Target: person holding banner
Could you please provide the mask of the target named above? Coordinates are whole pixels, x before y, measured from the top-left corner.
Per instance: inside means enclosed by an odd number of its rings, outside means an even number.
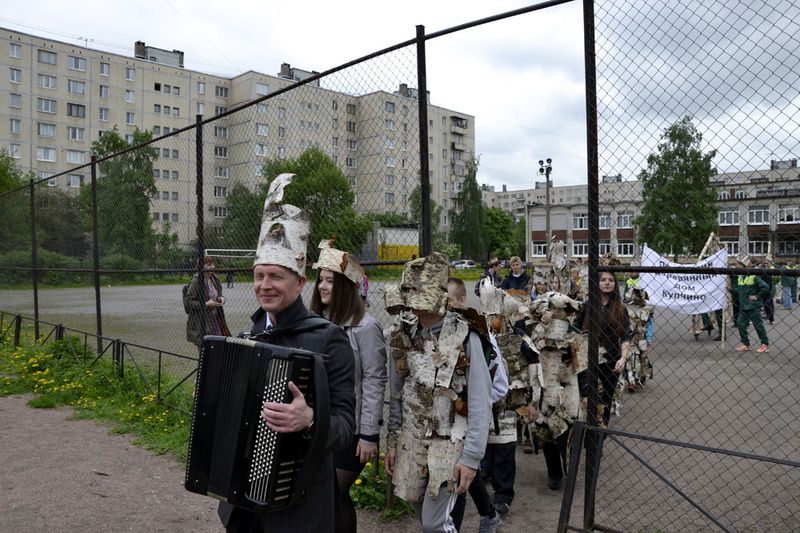
[[[599,351],[598,380],[602,388],[600,402],[604,407],[602,411],[603,421],[607,427],[610,418],[610,410],[616,385],[630,355],[630,343],[631,335],[629,314],[620,296],[617,279],[612,272],[601,272],[599,283],[601,308],[600,333],[601,346]],[[588,379],[587,370],[578,373],[579,388],[581,398],[584,402],[588,395]],[[576,319],[575,326],[578,330],[588,331],[588,320],[586,316],[586,306],[584,306]]]
[[[739,310],[737,324],[741,341],[734,349],[738,352],[750,351],[750,343],[748,333],[748,326],[752,321],[762,345],[757,349],[757,353],[764,353],[769,351],[769,340],[761,316],[763,301],[770,293],[770,286],[759,277],[752,275],[738,275],[736,286],[732,291],[739,304]]]

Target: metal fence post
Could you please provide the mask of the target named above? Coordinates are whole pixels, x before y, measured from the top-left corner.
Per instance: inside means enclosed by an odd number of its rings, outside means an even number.
[[[102,339],[103,333],[101,303],[100,280],[100,259],[98,229],[97,190],[97,159],[95,155],[91,156],[91,180],[92,202],[92,226],[93,270],[95,297],[96,315],[97,353],[102,353]]]
[[[18,347],[20,344],[22,317],[21,315],[16,315],[14,319],[15,322],[14,327],[14,347]]]
[[[196,121],[195,135],[196,161],[196,232],[197,244],[198,264],[202,265],[203,257],[205,253],[204,234],[204,217],[203,190],[204,186],[203,173],[203,135],[202,114],[196,114]]]
[[[421,25],[416,25],[416,37],[418,88],[418,108],[420,163],[421,225],[422,244],[421,249],[422,256],[427,256],[432,252],[431,206],[430,201],[429,160],[428,131],[426,58],[425,53],[425,27]]]
[[[31,253],[32,259],[32,265],[31,270],[33,291],[34,303],[34,338],[38,340],[39,334],[39,315],[38,292],[38,248],[36,232],[35,188],[32,177],[29,181],[30,218],[31,220],[31,243],[32,249]]]

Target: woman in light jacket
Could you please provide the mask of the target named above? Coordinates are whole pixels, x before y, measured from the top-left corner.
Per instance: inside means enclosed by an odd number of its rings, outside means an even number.
[[[349,489],[358,477],[365,464],[376,455],[383,414],[384,393],[387,379],[387,357],[382,325],[367,312],[358,290],[365,273],[355,260],[346,253],[330,247],[330,241],[323,241],[320,245],[321,251],[318,262],[311,267],[318,270],[316,281],[309,309],[325,317],[335,324],[344,328],[349,337],[355,358],[355,422],[356,432],[351,446],[336,453],[334,459],[338,483],[338,501],[336,507],[336,533],[355,532],[357,528],[355,507],[349,494]]]

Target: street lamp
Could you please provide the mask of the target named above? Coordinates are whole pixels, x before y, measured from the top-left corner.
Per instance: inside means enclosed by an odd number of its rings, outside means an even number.
[[[552,236],[551,234],[550,215],[550,176],[552,169],[552,158],[548,158],[545,160],[539,160],[539,174],[545,176],[546,180],[546,245],[545,247],[546,253],[549,253],[549,248]]]

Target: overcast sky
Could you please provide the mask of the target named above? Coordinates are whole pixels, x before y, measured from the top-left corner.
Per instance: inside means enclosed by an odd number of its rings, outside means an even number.
[[[0,26],[130,56],[135,41],[141,40],[152,46],[185,52],[185,67],[229,77],[251,69],[275,76],[283,62],[305,70],[323,71],[414,37],[416,25],[424,24],[427,34],[536,3],[531,1],[511,0],[492,3],[476,0],[444,1],[406,0],[396,3],[355,0],[345,2],[228,0],[224,2],[198,2],[194,0],[141,0],[137,2],[75,1],[38,0],[31,2],[0,0]],[[585,121],[583,87],[582,19],[580,2],[573,2],[427,41],[428,86],[433,104],[476,116],[476,152],[480,159],[478,182],[513,189],[533,187],[540,158],[554,158],[552,179],[556,185],[585,182]],[[409,86],[416,86],[416,80],[408,80]]]
[[[704,136],[705,148],[719,150],[714,162],[721,171],[746,170],[769,167],[769,160],[797,157],[800,119],[800,8],[795,0],[755,0],[748,2],[721,0],[603,0],[596,2],[600,147],[600,175],[621,173],[624,179],[634,179],[669,124],[689,113]],[[406,0],[394,3],[354,0],[345,2],[229,0],[217,3],[186,0],[140,0],[134,3],[89,0],[24,2],[0,0],[0,26],[131,56],[136,39],[158,48],[184,50],[186,68],[230,76],[249,70],[275,75],[283,62],[305,70],[324,71],[414,37],[418,23],[430,33],[534,4],[530,1],[508,0],[493,3],[477,0]],[[475,116],[478,182],[515,189],[532,187],[538,173],[538,159],[552,157],[554,186],[586,183],[586,151],[582,4],[579,0],[426,41],[428,86],[433,104]]]

